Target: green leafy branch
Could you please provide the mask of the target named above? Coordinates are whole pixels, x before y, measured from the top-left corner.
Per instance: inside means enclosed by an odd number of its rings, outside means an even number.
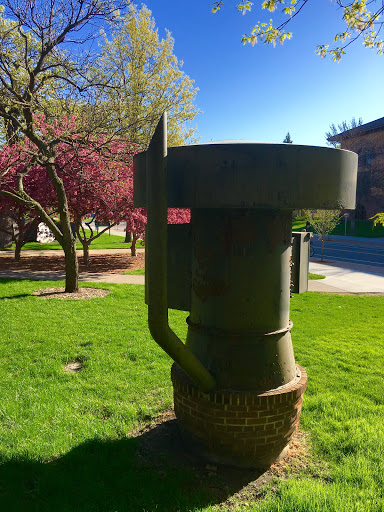
[[[361,37],[363,45],[367,48],[375,50],[380,56],[383,52],[384,43],[380,36],[384,23],[381,19],[384,9],[383,1],[376,0],[355,0],[345,3],[341,0],[335,0],[335,3],[342,13],[342,18],[347,28],[334,36],[334,43],[343,43],[337,45],[321,44],[317,46],[316,53],[323,58],[329,55],[335,61],[340,61],[347,47]],[[279,9],[281,13],[288,17],[281,24],[275,25],[272,19],[268,22],[259,22],[252,28],[251,32],[242,36],[242,43],[254,46],[258,41],[275,46],[277,42],[281,43],[292,37],[292,33],[285,30],[286,26],[297,16],[310,0],[264,0],[258,4],[260,9],[273,12]],[[247,0],[236,3],[236,9],[244,15],[252,10],[253,3]],[[224,1],[215,1],[212,5],[212,12],[218,12],[224,5]]]

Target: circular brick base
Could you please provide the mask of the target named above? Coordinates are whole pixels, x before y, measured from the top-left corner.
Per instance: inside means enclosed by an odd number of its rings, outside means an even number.
[[[197,388],[177,365],[173,364],[171,374],[174,390],[174,409],[186,446],[208,460],[218,463],[242,467],[265,468],[283,456],[286,448],[299,423],[303,395],[307,384],[307,375],[304,369],[298,366],[296,379],[287,385],[261,394],[249,392],[221,391],[206,393],[201,392]]]

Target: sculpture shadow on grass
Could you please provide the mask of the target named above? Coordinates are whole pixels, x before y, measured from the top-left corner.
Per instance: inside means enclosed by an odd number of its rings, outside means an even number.
[[[149,511],[166,512],[184,512],[223,502],[250,482],[256,480],[262,496],[261,487],[272,477],[256,471],[212,466],[185,452],[182,446],[176,420],[167,420],[132,438],[114,441],[93,440],[78,446],[62,457],[46,463],[42,463],[24,459],[16,459],[4,462],[0,467],[0,510],[31,512],[88,512],[92,511],[137,512]]]

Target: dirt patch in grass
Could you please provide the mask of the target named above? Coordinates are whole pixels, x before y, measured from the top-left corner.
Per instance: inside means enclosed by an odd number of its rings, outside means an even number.
[[[98,255],[91,254],[90,258],[90,262],[87,266],[82,263],[82,257],[79,257],[79,272],[104,273],[120,273],[124,271],[130,271],[140,269],[144,267],[144,260],[145,256],[143,252],[139,252],[135,258],[125,253],[102,254]],[[0,259],[0,269],[36,271],[56,271],[65,272],[64,256],[59,254],[26,256],[26,258],[22,253],[20,261],[15,261],[13,257],[9,256],[2,256]]]
[[[76,373],[82,370],[83,368],[83,362],[79,360],[75,360],[75,361],[68,362],[64,367],[65,372]]]
[[[137,452],[137,456],[143,466],[147,466],[157,470],[159,476],[166,476],[167,467],[178,470],[187,470],[193,473],[194,486],[209,493],[212,497],[212,505],[215,504],[214,510],[221,511],[235,510],[240,505],[246,505],[264,498],[267,491],[276,480],[285,479],[290,475],[300,472],[308,467],[309,454],[309,442],[307,436],[299,430],[291,441],[285,458],[271,466],[267,471],[230,467],[204,461],[186,450],[183,444],[173,409],[169,408],[157,417],[153,423],[144,425],[139,429],[131,433],[131,436],[139,438],[139,446]]]

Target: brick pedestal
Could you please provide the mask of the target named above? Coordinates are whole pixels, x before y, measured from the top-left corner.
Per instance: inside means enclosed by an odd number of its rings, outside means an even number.
[[[297,366],[296,378],[287,385],[261,394],[249,392],[221,391],[206,393],[199,391],[196,387],[177,365],[173,364],[171,374],[174,390],[174,409],[186,446],[208,460],[218,463],[242,467],[265,468],[283,456],[286,448],[299,423],[303,395],[307,384],[307,375],[303,368]]]

